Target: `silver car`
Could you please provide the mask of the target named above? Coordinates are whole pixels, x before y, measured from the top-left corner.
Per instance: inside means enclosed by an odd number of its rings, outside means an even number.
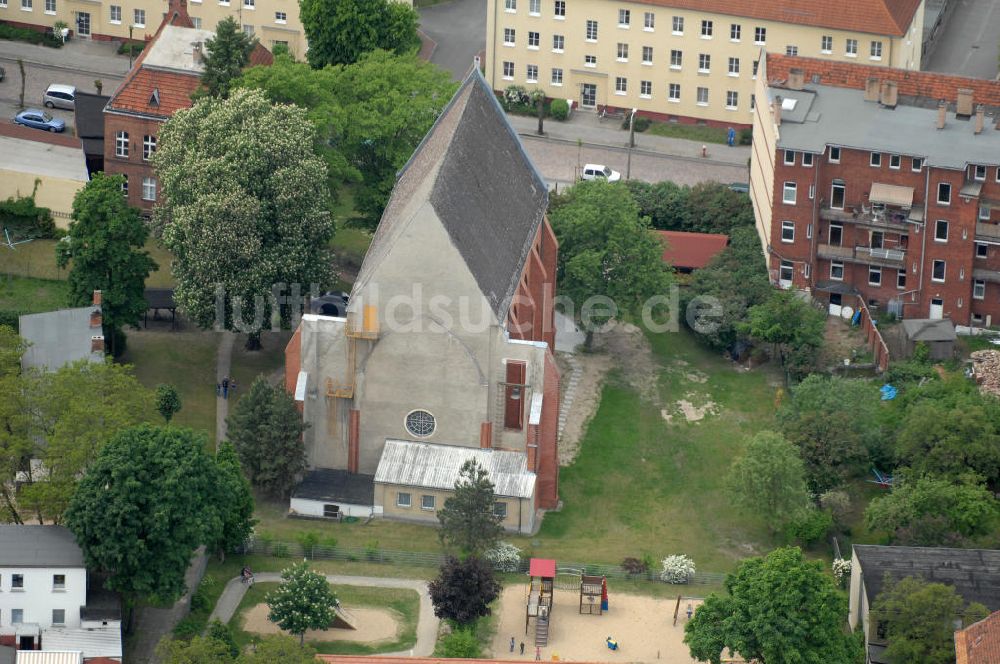
[[[58,84],[51,84],[46,90],[43,96],[43,102],[46,107],[51,108],[58,108],[74,110],[75,106],[75,98],[76,90],[74,86]]]

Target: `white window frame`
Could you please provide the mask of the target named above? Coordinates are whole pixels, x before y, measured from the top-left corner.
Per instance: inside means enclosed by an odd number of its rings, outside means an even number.
[[[155,202],[157,193],[157,182],[155,177],[147,177],[142,177],[142,189],[141,196],[142,200],[147,201]]]
[[[644,12],[644,31],[651,32],[655,31],[655,12]]]
[[[684,33],[684,16],[672,16],[672,35],[682,36]]]
[[[551,73],[551,85],[559,87],[563,85],[563,68],[552,68]]]
[[[913,157],[911,160],[911,172],[920,172],[923,167],[923,158]]]
[[[647,80],[640,80],[640,98],[647,99],[652,99],[652,82]]]
[[[502,78],[505,80],[514,80],[514,63],[511,61],[502,61]]]
[[[555,53],[564,53],[565,49],[565,35],[555,34],[553,36],[553,42],[552,51]]]
[[[901,170],[901,156],[897,154],[890,154],[889,164],[889,168],[893,170]]]
[[[509,47],[514,47],[516,44],[516,29],[511,27],[505,27],[503,33],[503,45]]]
[[[115,154],[116,158],[129,159],[129,133],[123,130],[116,132],[115,139]]]
[[[974,257],[978,259],[984,259],[988,258],[988,244],[979,242],[975,242]]]
[[[870,60],[878,61],[882,61],[883,46],[883,42],[879,40],[872,40],[870,43]]]
[[[766,44],[766,35],[767,29],[766,27],[756,26],[754,30],[754,45],[762,45]]]
[[[785,165],[794,166],[796,161],[795,154],[794,150],[785,149],[783,152],[783,164]]]
[[[151,159],[157,148],[157,140],[156,136],[150,135],[144,135],[143,140],[142,157],[143,161],[148,161]]]
[[[830,279],[837,281],[843,281],[844,277],[844,263],[841,261],[831,261],[830,266]]]
[[[740,73],[740,57],[728,57],[728,76],[733,77],[739,77]]]
[[[279,11],[275,11],[275,23],[283,25],[287,24],[287,12]]]
[[[648,66],[653,64],[653,58],[654,50],[652,46],[642,46],[642,56],[641,63]]]
[[[786,221],[781,221],[781,232],[780,237],[782,243],[791,244],[795,242],[795,225],[794,221]]]
[[[947,243],[948,241],[950,224],[948,220],[942,220],[940,219],[935,221],[934,234],[934,241],[938,243]],[[943,227],[944,232],[942,238],[940,231]]]
[[[683,55],[683,51],[678,49],[671,49],[670,62],[669,68],[672,70],[678,71],[682,69]]]
[[[421,494],[421,510],[428,511],[434,511],[436,508],[436,498],[434,495],[426,494]]]
[[[59,608],[53,608],[52,611],[52,626],[64,626],[66,623],[66,610]],[[61,614],[61,619],[58,619],[58,614]]]
[[[109,21],[111,24],[120,25],[121,23],[122,9],[122,5],[109,5]],[[117,13],[117,19],[116,16],[116,11]]]
[[[845,41],[845,56],[848,57],[856,58],[858,54],[858,39],[847,38]]]
[[[538,83],[538,66],[534,64],[526,64],[526,83]],[[532,76],[532,70],[534,70],[534,76]]]
[[[412,507],[412,494],[409,492],[397,492],[396,506],[402,508],[407,508],[407,509]],[[405,501],[403,500],[405,495]]]
[[[554,12],[554,20],[565,20],[566,14],[566,4],[565,0],[554,0],[553,10]]]
[[[624,63],[628,62],[629,58],[629,47],[628,43],[624,42],[617,43],[616,57],[616,61]]]
[[[946,279],[946,261],[942,259],[936,259],[932,261],[931,277],[931,281],[935,283],[945,283]],[[940,264],[942,268],[942,276],[939,278],[934,277],[937,265]]]
[[[510,13],[516,13],[517,0],[504,0],[504,8],[505,12]]]
[[[979,165],[976,164],[972,165],[973,171],[973,179],[977,181],[986,181],[986,171],[987,167],[984,165]]]
[[[709,19],[703,19],[701,22],[700,38],[705,39],[712,39],[714,31],[714,21]]]
[[[696,104],[699,106],[709,106],[709,88],[702,86],[698,86],[696,92]]]
[[[21,0],[21,8],[20,6],[21,11],[26,11],[30,12],[33,11],[33,0]]]
[[[493,507],[493,515],[502,519],[506,519],[508,515],[508,510],[506,502],[499,501],[495,501]]]
[[[798,47],[795,45],[786,45],[786,56],[790,56],[793,57],[798,56]]]
[[[814,162],[814,154],[807,152],[802,152],[801,155],[801,163],[803,167],[812,167]]]
[[[833,37],[830,35],[821,35],[821,54],[832,54],[833,44]]]
[[[598,21],[591,19],[586,20],[585,34],[585,38],[588,43],[596,43],[599,34],[598,30],[599,26]]]
[[[948,206],[951,204],[952,192],[952,187],[950,183],[944,182],[938,182],[936,199],[937,205]],[[946,188],[947,194],[947,198],[942,198],[942,188]]]
[[[797,199],[797,183],[792,181],[785,181],[783,184],[782,200],[783,204],[790,205],[796,205]]]
[[[541,8],[541,0],[529,0],[529,16],[540,16]]]
[[[986,282],[983,280],[973,280],[972,298],[980,300],[985,299]]]
[[[587,67],[593,68],[597,66],[597,59],[595,55],[584,55],[584,66]]]
[[[133,11],[134,17],[133,25],[138,28],[145,28],[145,23],[146,13],[144,9],[136,8]]]
[[[870,152],[870,167],[881,168],[882,157],[882,153],[878,152]]]
[[[629,9],[620,8],[618,11],[618,27],[624,29],[630,29],[631,19],[631,13]]]
[[[727,90],[726,95],[726,104],[725,108],[728,110],[738,110],[738,91]]]
[[[839,164],[841,160],[842,152],[841,148],[837,146],[830,146],[828,159],[830,163]],[[836,156],[833,155],[836,154]]]
[[[868,285],[872,286],[876,286],[880,287],[882,284],[882,268],[879,266],[868,265]],[[877,275],[877,280],[873,280],[873,276]]]
[[[668,102],[676,103],[680,102],[681,87],[679,83],[668,83]]]
[[[991,209],[989,204],[985,203],[980,203],[978,207],[978,221],[988,221],[991,216]]]
[[[791,261],[781,260],[779,264],[779,283],[783,286],[787,283],[790,287],[794,278],[794,263]],[[785,278],[786,270],[788,275],[787,279]]]
[[[615,95],[623,96],[627,94],[628,88],[627,77],[617,76],[615,79]]]
[[[734,22],[730,27],[730,42],[738,43],[741,41],[742,25]]]
[[[709,74],[711,69],[711,54],[699,53],[698,60],[698,74]]]
[[[56,0],[44,0],[44,13],[48,15],[55,15],[57,11],[57,7]]]
[[[539,50],[540,46],[540,33],[536,31],[528,31],[528,37],[527,46],[528,50]]]

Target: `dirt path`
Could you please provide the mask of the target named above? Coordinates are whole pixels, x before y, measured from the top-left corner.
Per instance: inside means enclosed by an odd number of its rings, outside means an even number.
[[[350,608],[350,613],[356,620],[356,629],[333,628],[325,630],[310,630],[305,633],[306,640],[323,642],[344,641],[370,644],[393,641],[399,633],[399,615],[390,610],[374,608]],[[281,632],[277,625],[268,619],[269,607],[262,602],[253,607],[244,615],[242,627],[244,631],[260,634],[276,634]]]

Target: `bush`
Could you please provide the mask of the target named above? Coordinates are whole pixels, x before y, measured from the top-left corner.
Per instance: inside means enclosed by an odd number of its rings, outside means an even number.
[[[840,587],[845,588],[850,579],[852,568],[852,564],[851,560],[836,558],[832,564],[832,572]]]
[[[42,32],[24,28],[18,28],[8,24],[0,23],[0,39],[6,39],[26,42],[34,44],[40,44],[54,48],[60,48],[63,44],[61,38],[57,38],[53,35]]]
[[[177,639],[189,640],[199,634],[201,630],[201,621],[190,615],[180,620],[173,630],[173,634]]]
[[[851,504],[850,496],[845,490],[833,489],[827,491],[820,496],[819,501],[822,508],[830,512],[834,522],[838,524],[845,524],[850,516]]]
[[[652,122],[649,118],[637,115],[634,120],[634,129],[637,133],[646,131],[651,126]],[[626,118],[623,120],[621,128],[624,130],[628,130],[631,122],[626,114]]]
[[[632,557],[627,557],[622,562],[620,566],[629,575],[634,577],[646,574],[649,570],[649,565],[645,560]]]
[[[482,656],[480,644],[474,629],[457,628],[442,638],[439,642],[435,652],[436,656],[447,658],[478,658]]]
[[[56,239],[56,228],[50,209],[36,206],[34,196],[25,196],[16,198],[12,197],[0,202],[0,224],[12,231],[16,231],[20,235],[28,236],[37,239]]]
[[[13,329],[15,332],[19,331],[19,316],[27,312],[15,310],[0,310],[0,326],[7,326]]]
[[[569,115],[569,103],[564,99],[553,99],[550,105],[550,113],[553,118],[560,121],[565,121]]]
[[[496,571],[501,572],[516,572],[520,570],[521,558],[521,550],[513,544],[501,541],[493,548],[486,552],[484,556],[493,566]]]
[[[752,129],[748,128],[744,128],[739,131],[738,138],[738,145],[752,145]]]
[[[828,510],[810,509],[788,526],[788,534],[805,546],[809,546],[823,539],[833,527],[833,518]]]
[[[235,658],[241,653],[233,635],[232,630],[228,624],[224,624],[220,620],[216,619],[209,624],[207,631],[207,637],[220,642],[227,646],[231,655]]]
[[[684,554],[668,556],[662,560],[662,570],[660,576],[661,580],[667,583],[676,584],[684,584],[689,583],[696,571],[696,567],[694,561]]]
[[[120,55],[129,55],[131,50],[131,56],[135,56],[142,52],[146,44],[145,42],[122,42],[117,49],[117,53]]]

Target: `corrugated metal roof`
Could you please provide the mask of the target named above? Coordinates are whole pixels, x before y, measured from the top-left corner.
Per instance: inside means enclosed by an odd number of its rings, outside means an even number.
[[[81,664],[82,660],[82,653],[79,651],[55,651],[43,650],[39,651],[27,650],[17,650],[16,664]]]
[[[498,496],[529,498],[533,495],[536,478],[535,473],[527,471],[527,457],[524,453],[448,445],[431,444],[387,439],[375,476],[375,483],[380,483],[448,490],[453,489],[462,465],[469,459],[474,459],[486,470]]]
[[[51,650],[76,651],[82,651],[84,658],[107,657],[122,657],[122,649],[120,629],[111,627],[103,629],[57,628],[50,628],[43,631],[42,638],[43,647]]]
[[[0,525],[0,560],[5,567],[84,567],[83,554],[72,533],[66,527],[51,525]]]

